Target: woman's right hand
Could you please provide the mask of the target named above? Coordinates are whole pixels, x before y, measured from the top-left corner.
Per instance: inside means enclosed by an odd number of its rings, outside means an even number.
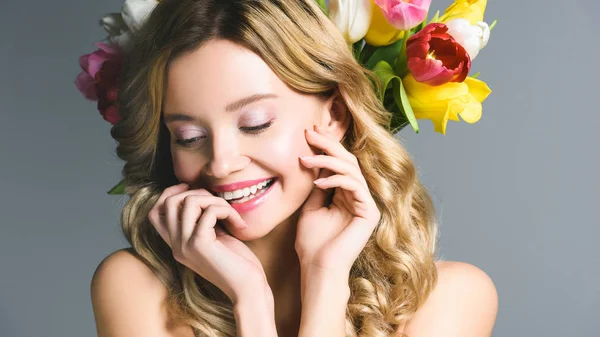
[[[236,210],[232,208],[230,204],[222,198],[214,196],[205,189],[189,190],[189,186],[185,184],[178,184],[165,189],[148,215],[150,221],[160,235],[171,248],[176,261],[183,264],[219,288],[236,304],[241,297],[257,293],[257,286],[261,292],[268,284],[261,263],[253,252],[241,241],[227,233],[216,220],[220,220],[237,229],[245,229],[247,225]]]

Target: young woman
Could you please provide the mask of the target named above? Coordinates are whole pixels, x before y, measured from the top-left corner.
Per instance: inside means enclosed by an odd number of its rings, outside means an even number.
[[[467,263],[435,261],[437,225],[432,204],[418,177],[410,157],[389,131],[390,115],[382,106],[368,77],[374,75],[358,65],[341,34],[312,0],[287,1],[162,0],[150,16],[135,47],[127,56],[119,100],[123,119],[112,128],[119,157],[126,161],[123,172],[129,199],[122,213],[122,229],[131,246],[105,257],[93,276],[91,292],[98,333],[100,337],[203,336],[336,336],[489,337],[496,317],[497,297],[493,282],[479,269]]]

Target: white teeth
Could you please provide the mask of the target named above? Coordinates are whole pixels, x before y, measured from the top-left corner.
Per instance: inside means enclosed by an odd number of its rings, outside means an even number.
[[[251,194],[255,194],[258,192],[274,179],[268,179],[256,185],[237,190],[221,193],[216,194],[226,200],[238,199],[243,197],[247,197]]]

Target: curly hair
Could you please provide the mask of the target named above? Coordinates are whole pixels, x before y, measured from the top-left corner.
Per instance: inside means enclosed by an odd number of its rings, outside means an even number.
[[[122,211],[121,224],[123,232],[135,252],[154,272],[168,289],[167,307],[172,316],[191,326],[197,336],[236,336],[232,304],[222,291],[174,259],[170,248],[155,231],[148,218],[148,213],[164,189],[177,183],[170,151],[170,137],[161,116],[166,77],[171,62],[179,56],[195,51],[210,39],[224,39],[244,47],[260,56],[282,81],[300,92],[317,95],[330,95],[337,88],[353,119],[341,143],[358,158],[364,176],[382,214],[380,222],[352,267],[349,282],[351,293],[347,308],[346,335],[370,337],[390,336],[415,313],[427,298],[437,281],[435,258],[438,227],[431,199],[419,178],[412,159],[390,131],[392,114],[384,108],[377,96],[382,87],[375,75],[356,61],[348,44],[314,0],[162,0],[153,11],[136,39],[135,46],[126,54],[119,98],[120,111],[123,119],[112,127],[111,135],[117,142],[117,154],[125,163],[122,173],[126,192],[130,197]]]

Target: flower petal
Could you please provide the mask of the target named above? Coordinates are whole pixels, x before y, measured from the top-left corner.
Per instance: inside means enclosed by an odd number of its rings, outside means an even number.
[[[88,68],[88,72],[91,77],[94,78],[98,72],[102,67],[103,63],[108,59],[102,55],[98,53],[94,53],[89,56]]]
[[[484,20],[484,14],[487,4],[487,0],[457,0],[447,8],[444,13],[440,18],[440,22],[446,22],[453,19],[458,18],[463,18],[469,20],[471,24]]]
[[[152,11],[159,2],[155,0],[126,0],[122,6],[122,17],[124,21],[131,31],[136,32],[140,30],[142,25],[143,25]]]
[[[375,2],[381,9],[387,19],[388,22],[397,29],[402,30],[407,30],[413,28],[419,24],[425,19],[431,3],[431,0],[414,0],[410,2],[406,2],[401,0],[375,0]]]
[[[84,97],[90,100],[94,100],[94,101],[98,100],[97,94],[95,88],[95,83],[92,77],[86,72],[82,71],[77,77],[75,81],[75,84],[78,90],[82,93]]]
[[[404,35],[403,31],[397,29],[388,22],[379,6],[376,6],[373,0],[369,0],[372,2],[372,17],[370,26],[364,38],[369,45],[376,46],[384,46],[389,45],[401,39]]]
[[[105,52],[109,54],[118,54],[121,52],[120,51],[117,46],[103,42],[97,42],[95,45],[96,47]]]
[[[473,96],[475,100],[479,102],[483,102],[489,95],[492,92],[488,85],[485,82],[472,77],[467,77],[464,82],[468,87],[469,93]]]
[[[416,57],[408,59],[408,66],[416,80],[433,86],[441,85],[450,81],[454,78],[453,72],[444,67],[443,62],[439,60],[430,58],[425,58],[421,59]]]
[[[473,99],[463,106],[462,110],[459,114],[463,121],[471,124],[479,121],[482,115],[482,104]]]
[[[87,72],[88,70],[89,58],[90,54],[83,54],[85,55],[81,55],[79,59],[79,64],[82,69]]]

